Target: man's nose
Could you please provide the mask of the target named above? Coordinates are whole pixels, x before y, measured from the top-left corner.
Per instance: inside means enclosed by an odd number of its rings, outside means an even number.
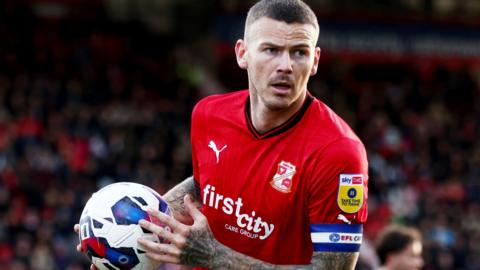
[[[292,68],[292,61],[289,53],[287,52],[283,52],[279,57],[279,61],[277,69],[277,72],[282,73],[292,73],[293,69]]]

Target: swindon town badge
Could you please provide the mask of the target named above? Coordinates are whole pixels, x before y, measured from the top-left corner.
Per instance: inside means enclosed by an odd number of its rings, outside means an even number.
[[[292,180],[294,175],[296,171],[296,167],[292,164],[288,162],[282,161],[278,164],[278,169],[270,183],[274,188],[281,192],[287,193],[291,192],[291,189],[293,184]]]
[[[348,213],[355,213],[360,210],[364,203],[364,176],[361,174],[340,174],[339,181],[339,189],[337,199],[337,203],[339,207],[343,212]]]

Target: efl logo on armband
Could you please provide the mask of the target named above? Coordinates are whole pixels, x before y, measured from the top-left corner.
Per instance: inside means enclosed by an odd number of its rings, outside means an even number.
[[[355,252],[359,251],[363,235],[363,224],[314,224],[310,225],[312,242],[314,246],[314,251],[341,252]]]

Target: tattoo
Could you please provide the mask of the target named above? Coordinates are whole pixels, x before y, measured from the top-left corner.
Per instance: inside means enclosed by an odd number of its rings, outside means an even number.
[[[358,256],[359,252],[315,252],[312,257],[312,263],[313,269],[322,269],[343,270],[349,270],[354,269]]]
[[[240,270],[264,270],[271,269],[294,270],[315,270],[319,269],[348,270],[354,269],[358,253],[315,253],[310,265],[275,265],[247,256],[217,242],[209,229],[202,232],[198,231],[193,233],[188,237],[187,244],[181,256],[182,263],[190,265],[206,267],[213,269]]]
[[[237,252],[223,245],[219,244],[216,248],[215,254],[209,266],[212,269],[244,270],[255,269],[276,269],[275,265],[264,262],[248,256]]]
[[[188,212],[184,205],[184,199],[185,195],[190,194],[195,202],[197,203],[197,207],[200,208],[201,207],[200,190],[198,186],[196,185],[192,176],[188,178],[168,191],[163,197],[168,204],[173,217],[177,220],[184,223],[190,223],[191,219],[189,216]]]
[[[181,262],[186,265],[207,267],[212,268],[212,263],[214,260],[214,256],[216,256],[216,251],[219,244],[215,239],[212,232],[207,226],[208,229],[197,230],[191,230],[186,240],[186,244],[180,256]],[[207,222],[205,218],[205,222]]]
[[[333,270],[350,270],[354,269],[358,257],[358,253],[338,252],[315,252],[312,257],[311,265],[275,265],[261,261],[237,252],[227,247],[219,244],[215,247],[215,254],[211,257],[212,261],[207,267],[214,269],[236,269],[255,270],[272,269],[295,270],[322,270],[326,269]]]

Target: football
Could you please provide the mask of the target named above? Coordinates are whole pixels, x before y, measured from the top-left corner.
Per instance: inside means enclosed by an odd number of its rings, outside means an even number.
[[[137,238],[142,237],[158,242],[162,242],[158,236],[149,231],[142,228],[138,223],[142,218],[158,225],[163,226],[159,220],[151,216],[145,211],[149,208],[156,209],[169,215],[168,205],[157,192],[147,186],[130,182],[120,182],[106,186],[93,194],[86,204],[80,218],[80,230],[79,235],[81,246],[93,264],[100,270],[124,270],[128,269],[141,270],[149,270],[153,269],[143,250],[137,244]]]

